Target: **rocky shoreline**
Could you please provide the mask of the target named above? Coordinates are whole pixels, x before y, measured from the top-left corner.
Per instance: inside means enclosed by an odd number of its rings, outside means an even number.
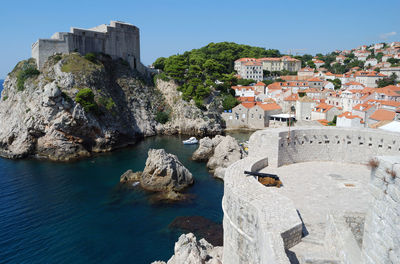
[[[157,135],[186,134],[197,136],[215,135],[223,132],[217,106],[209,105],[207,111],[199,110],[193,102],[187,102],[182,100],[177,90],[178,86],[172,81],[166,82],[157,78],[154,86],[150,80],[146,80],[138,73],[133,71],[121,60],[113,60],[105,55],[98,54],[95,60],[89,60],[76,53],[51,56],[41,71],[37,72],[34,59],[23,61],[18,64],[5,80],[0,103],[0,156],[13,159],[31,157],[59,161],[69,161],[89,157],[96,153],[108,152],[132,144],[145,137]],[[163,124],[156,116],[161,113],[169,114],[169,120]]]
[[[235,162],[246,157],[247,155],[242,148],[238,143],[236,139],[228,135],[224,136],[217,135],[217,136],[213,138],[205,137],[200,140],[198,149],[192,154],[192,159],[198,161],[207,161],[207,167],[214,176],[215,177],[223,180],[224,178],[226,168]]]
[[[223,247],[215,247],[204,239],[204,238],[197,241],[197,238],[191,233],[186,234],[182,234],[178,240],[175,244],[174,250],[174,254],[167,262],[161,261],[156,261],[151,264],[184,264],[182,263],[191,264],[203,263],[206,264],[222,264]]]

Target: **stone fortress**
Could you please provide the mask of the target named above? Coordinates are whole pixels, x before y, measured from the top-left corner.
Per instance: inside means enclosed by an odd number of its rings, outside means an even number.
[[[222,203],[224,214],[223,226],[224,234],[223,263],[233,264],[240,263],[345,263],[353,264],[362,263],[400,263],[400,138],[398,134],[370,129],[349,129],[330,127],[295,127],[288,133],[287,129],[281,128],[258,131],[251,136],[249,143],[249,156],[233,164],[227,169],[224,180],[224,195]],[[283,182],[283,187],[279,188],[262,186],[254,177],[245,175],[244,170],[277,174]],[[375,160],[375,164],[370,171],[365,163]]]
[[[73,52],[78,52],[83,55],[90,53],[102,53],[110,55],[114,59],[121,58],[128,62],[132,68],[145,75],[148,69],[141,63],[140,56],[140,39],[139,28],[130,24],[111,20],[110,25],[103,24],[93,28],[89,29],[71,28],[70,32],[57,32],[49,39],[40,39],[32,45],[32,57],[36,59],[37,65],[39,70],[42,68],[48,57],[58,53],[63,54],[67,54]]]

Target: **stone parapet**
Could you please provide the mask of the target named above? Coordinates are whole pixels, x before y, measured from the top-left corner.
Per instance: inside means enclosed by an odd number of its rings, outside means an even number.
[[[256,157],[268,157],[269,162],[269,166],[274,167],[301,162],[314,161],[335,161],[349,163],[367,163],[369,159],[377,155],[400,155],[400,138],[398,133],[390,132],[374,129],[359,129],[328,127],[292,127],[289,135],[288,128],[267,129],[255,132],[250,138],[249,143],[249,156]]]
[[[367,214],[365,223],[362,250],[363,260],[367,264],[400,263],[400,157],[381,156],[377,158],[379,164],[377,168],[372,169],[371,176],[371,180],[369,186],[370,191],[373,197],[370,205],[370,209]]]
[[[224,219],[223,223],[224,227],[224,247],[223,262],[231,264],[240,263],[290,263],[285,252],[285,248],[291,247],[300,241],[302,232],[302,223],[298,215],[293,203],[290,199],[279,194],[275,188],[269,188],[262,185],[253,177],[243,174],[244,170],[256,171],[268,165],[266,159],[246,158],[231,165],[226,172],[224,182],[224,195],[223,202]]]

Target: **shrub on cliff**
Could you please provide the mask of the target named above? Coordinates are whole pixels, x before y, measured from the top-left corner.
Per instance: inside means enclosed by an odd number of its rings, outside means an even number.
[[[155,119],[158,122],[162,124],[164,124],[169,121],[169,114],[167,112],[163,111],[158,111],[160,112],[157,112]]]
[[[33,66],[29,64],[27,64],[23,66],[23,67],[17,74],[17,87],[18,91],[23,91],[24,89],[25,82],[28,78],[33,77],[34,77],[40,74],[40,72]]]
[[[94,99],[94,95],[93,91],[89,88],[82,88],[77,94],[75,98],[75,101],[80,104],[81,104],[85,111],[88,112],[97,113],[98,111],[98,106]]]
[[[83,57],[86,59],[94,63],[96,63],[96,54],[92,53],[88,53]]]

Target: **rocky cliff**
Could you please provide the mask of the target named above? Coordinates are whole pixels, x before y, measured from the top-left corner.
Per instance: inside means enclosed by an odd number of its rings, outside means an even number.
[[[223,247],[215,247],[206,241],[204,238],[197,241],[196,237],[191,233],[187,234],[182,234],[179,239],[175,244],[174,251],[174,255],[169,259],[167,263],[163,261],[156,261],[151,264],[154,264],[212,264],[222,264]]]
[[[216,98],[216,97],[209,98],[209,103],[205,105],[207,109],[202,110],[197,107],[196,106],[193,100],[191,102],[187,102],[181,99],[180,91],[178,93],[178,85],[173,81],[164,81],[160,79],[156,79],[156,85],[159,90],[164,96],[166,103],[170,106],[171,112],[171,120],[161,128],[160,126],[160,132],[167,134],[172,134],[177,133],[194,135],[198,136],[215,135],[222,133],[222,128],[221,124],[222,120],[219,111],[223,110],[219,108],[220,104]]]
[[[34,59],[20,62],[5,80],[0,103],[0,155],[9,158],[20,158],[31,156],[60,161],[65,161],[89,156],[95,153],[109,151],[135,142],[138,138],[155,135],[159,133],[183,133],[197,135],[215,134],[222,132],[217,117],[205,117],[201,110],[190,104],[182,101],[174,85],[158,82],[159,89],[130,69],[129,65],[124,60],[112,60],[107,55],[83,56],[76,53],[65,55],[57,55],[50,57],[41,71],[37,72]],[[167,108],[171,110],[170,120],[164,125],[156,121],[157,113],[164,112]]]

